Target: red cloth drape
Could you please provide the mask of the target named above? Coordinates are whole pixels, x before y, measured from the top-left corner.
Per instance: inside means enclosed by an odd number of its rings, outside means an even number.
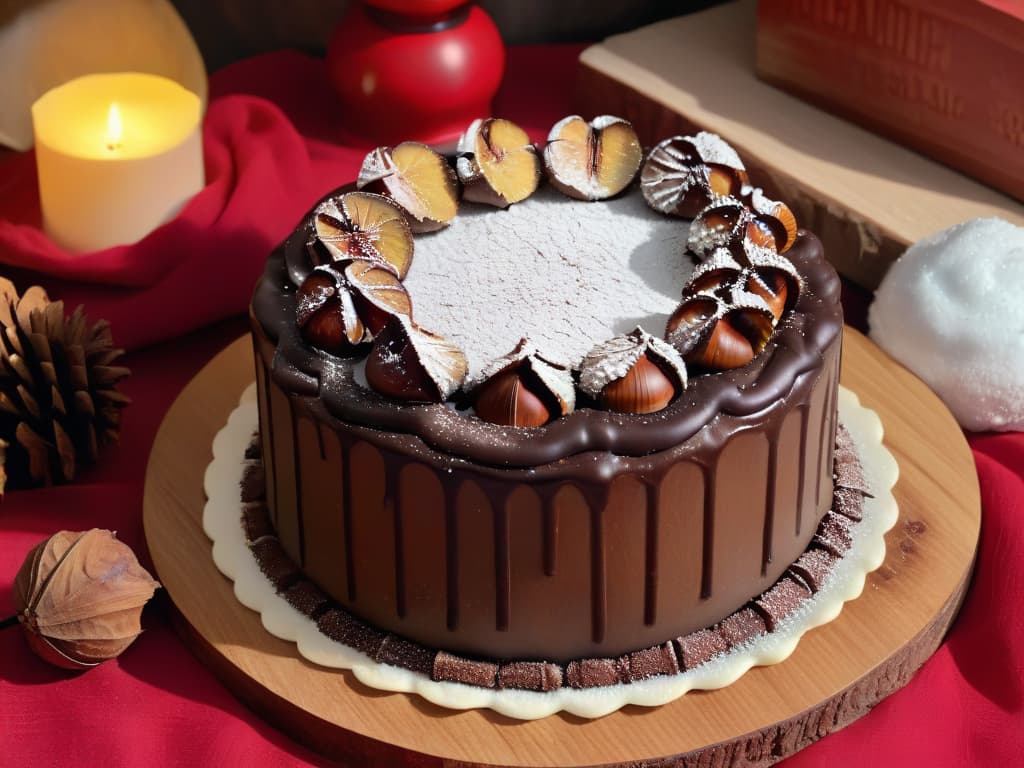
[[[268,251],[293,228],[304,210],[326,190],[352,179],[366,148],[336,144],[345,117],[331,95],[323,60],[285,51],[241,62],[214,75],[204,133],[208,185],[175,220],[137,244],[75,257],[60,252],[41,233],[32,153],[0,158],[0,270],[22,287],[38,281],[70,307],[83,302],[91,316],[111,319],[116,342],[133,350],[127,360],[134,373],[122,388],[135,402],[126,414],[121,446],[71,487],[11,492],[0,507],[0,617],[10,612],[13,578],[27,551],[57,529],[112,528],[148,562],[141,520],[143,477],[153,436],[174,396],[208,359],[246,328],[240,317]],[[145,633],[122,657],[85,674],[69,674],[46,665],[28,652],[18,630],[0,631],[0,764],[9,765],[193,766],[246,764],[255,768],[327,763],[259,719],[231,696],[173,634],[165,595],[145,610]],[[987,766],[1024,764],[1024,624],[1019,609],[1024,588],[1024,434],[971,437],[983,494],[984,520],[976,576],[963,610],[947,641],[912,682],[861,720],[786,761],[786,766]],[[577,45],[512,49],[495,113],[519,121],[537,139],[570,110]]]

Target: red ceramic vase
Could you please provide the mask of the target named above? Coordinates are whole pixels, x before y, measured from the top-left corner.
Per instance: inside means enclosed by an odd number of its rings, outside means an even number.
[[[356,137],[374,145],[394,144],[408,139],[449,148],[473,119],[491,115],[491,102],[503,75],[505,50],[497,29],[488,15],[475,5],[443,0],[372,0],[366,3],[354,3],[339,24],[328,47],[327,62],[329,72],[345,111],[343,129],[347,138]]]

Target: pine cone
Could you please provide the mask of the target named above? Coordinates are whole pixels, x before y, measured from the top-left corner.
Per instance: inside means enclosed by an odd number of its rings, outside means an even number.
[[[118,382],[130,374],[127,368],[111,365],[124,351],[113,348],[109,324],[103,320],[90,325],[81,306],[65,318],[63,301],[51,302],[44,289],[33,285],[20,298],[12,282],[0,277],[0,462],[0,496],[7,481],[13,487],[59,484],[73,480],[79,468],[95,463],[102,447],[118,440],[121,410],[130,400],[115,389]]]

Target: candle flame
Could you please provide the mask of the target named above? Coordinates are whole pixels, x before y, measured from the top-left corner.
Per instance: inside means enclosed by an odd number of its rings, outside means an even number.
[[[120,110],[116,102],[112,102],[109,108],[108,113],[106,137],[106,145],[108,150],[114,151],[121,147],[123,136],[123,131]]]

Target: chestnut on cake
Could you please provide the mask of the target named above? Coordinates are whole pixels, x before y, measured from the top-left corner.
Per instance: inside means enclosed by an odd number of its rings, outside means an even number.
[[[405,142],[395,147],[380,147],[367,155],[360,170],[356,185],[358,189],[386,194],[399,206],[406,215],[413,232],[428,232],[446,226],[456,214],[458,206],[458,189],[455,174],[445,159],[431,148],[416,142]]]
[[[523,427],[538,427],[573,411],[575,407],[575,389],[570,370],[541,357],[526,339],[522,339],[510,354],[493,362],[481,375],[472,390],[475,412],[478,417],[491,423]]]
[[[630,184],[638,171],[642,158],[642,151],[636,133],[628,122],[616,117],[604,115],[587,122],[578,116],[566,117],[552,128],[543,154],[549,182],[569,197],[589,201],[605,199],[619,194]]]
[[[678,352],[670,345],[646,332],[639,326],[628,334],[615,337],[596,346],[582,362],[580,372],[580,388],[603,407],[611,411],[640,414],[657,412],[666,407],[682,393],[687,383],[686,365]]]
[[[701,131],[694,137],[671,137],[662,141],[650,151],[641,175],[641,189],[647,203],[658,212],[691,219],[718,197],[738,197],[748,180],[745,168],[737,153],[719,136]]]
[[[463,186],[463,196],[466,201],[478,202],[503,208],[526,199],[536,191],[542,176],[540,159],[526,132],[510,121],[491,118],[475,121],[460,140],[456,162],[458,177]]]
[[[554,125],[543,148],[533,147],[523,129],[502,118],[479,119],[469,127],[452,162],[410,142],[369,152],[357,185],[330,192],[271,255],[251,302],[259,407],[259,446],[265,482],[265,520],[248,521],[261,564],[288,591],[299,582],[321,631],[382,663],[404,667],[434,680],[540,691],[612,685],[683,673],[766,633],[813,595],[841,554],[845,523],[832,521],[835,491],[854,515],[861,488],[836,489],[837,393],[842,320],[838,279],[814,235],[798,228],[789,208],[750,188],[742,162],[726,142],[710,134],[665,139],[645,158],[631,124],[620,118],[571,116]],[[846,449],[838,460],[856,465],[856,453]]]

